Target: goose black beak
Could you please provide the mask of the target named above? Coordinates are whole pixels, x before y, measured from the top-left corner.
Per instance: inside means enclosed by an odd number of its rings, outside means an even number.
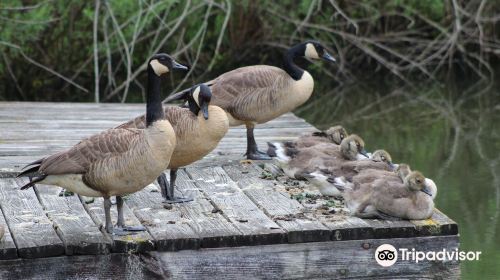
[[[181,64],[175,61],[173,61],[172,66],[173,69],[178,70],[188,70],[189,68],[190,67]]]
[[[333,58],[330,54],[325,51],[322,56],[322,59],[330,62],[336,62],[335,58]]]
[[[428,186],[424,187],[421,191],[428,195],[432,197],[432,193],[431,192],[427,187]]]
[[[364,149],[360,151],[360,155],[361,154],[366,157],[369,158],[370,158],[366,150]]]
[[[201,107],[202,112],[205,120],[208,120],[209,116],[208,111],[208,105],[207,103],[203,103]]]

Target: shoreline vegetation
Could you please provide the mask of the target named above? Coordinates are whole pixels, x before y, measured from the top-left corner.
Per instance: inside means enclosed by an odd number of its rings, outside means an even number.
[[[406,92],[421,87],[422,83],[441,86],[450,81],[469,81],[472,85],[467,87],[471,95],[481,95],[494,85],[495,65],[500,55],[500,7],[493,0],[458,0],[322,1],[315,0],[298,2],[294,1],[151,1],[147,0],[103,1],[29,1],[7,0],[0,3],[0,100],[92,102],[143,102],[145,94],[144,76],[147,58],[153,53],[167,50],[179,60],[190,64],[192,68],[186,78],[174,77],[168,82],[175,84],[177,89],[186,88],[193,84],[211,79],[221,73],[244,65],[259,64],[282,65],[282,52],[292,44],[311,38],[316,38],[328,46],[339,62],[334,66],[321,68],[310,65],[310,71],[324,82],[316,84],[319,95],[327,95],[357,83],[362,79],[379,81],[404,88]]]

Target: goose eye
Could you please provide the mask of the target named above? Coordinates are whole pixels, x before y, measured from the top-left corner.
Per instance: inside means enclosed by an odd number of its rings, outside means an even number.
[[[340,139],[344,139],[344,135],[342,134],[340,134]]]

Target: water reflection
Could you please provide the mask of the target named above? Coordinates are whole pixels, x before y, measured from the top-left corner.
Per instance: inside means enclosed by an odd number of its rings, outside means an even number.
[[[412,93],[404,89],[386,90],[374,87],[344,89],[318,94],[317,90],[314,96],[307,104],[295,112],[321,129],[340,123],[349,131],[361,135],[367,143],[367,149],[372,150],[383,148],[391,153],[395,162],[409,163],[413,169],[418,169],[437,183],[439,191],[436,201],[437,207],[453,219],[459,223],[461,250],[483,251],[480,262],[462,262],[462,278],[494,279],[500,274],[500,206],[500,94],[494,90],[482,90],[477,86],[458,91],[436,87]]]

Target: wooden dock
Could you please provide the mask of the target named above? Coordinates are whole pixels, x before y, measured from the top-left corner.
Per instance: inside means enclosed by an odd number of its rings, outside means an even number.
[[[341,201],[321,197],[304,182],[291,181],[265,170],[265,163],[241,161],[246,145],[245,127],[232,128],[214,151],[199,162],[179,171],[176,191],[196,199],[192,202],[173,205],[170,210],[164,207],[158,187],[152,184],[140,192],[127,196],[125,202],[125,217],[128,224],[143,224],[148,231],[128,236],[112,236],[104,232],[102,226],[104,219],[102,200],[76,196],[59,196],[59,188],[40,185],[24,192],[19,189],[19,179],[13,178],[23,165],[76,144],[82,138],[115,126],[144,112],[144,104],[21,103],[13,102],[0,102],[0,223],[6,227],[6,233],[0,244],[0,279],[7,279],[20,275],[30,278],[74,277],[79,278],[93,277],[212,278],[223,274],[230,278],[286,278],[385,277],[389,276],[426,278],[433,277],[437,271],[449,278],[459,277],[459,266],[457,262],[422,262],[417,265],[409,262],[399,262],[389,268],[380,267],[373,258],[374,252],[379,244],[388,243],[396,246],[425,250],[458,248],[458,226],[437,209],[431,219],[422,221],[396,221],[364,220],[347,215]],[[316,130],[310,124],[292,114],[288,114],[255,129],[256,140],[263,147],[266,141],[293,139],[302,134]],[[38,271],[33,271],[32,267],[44,267]]]

